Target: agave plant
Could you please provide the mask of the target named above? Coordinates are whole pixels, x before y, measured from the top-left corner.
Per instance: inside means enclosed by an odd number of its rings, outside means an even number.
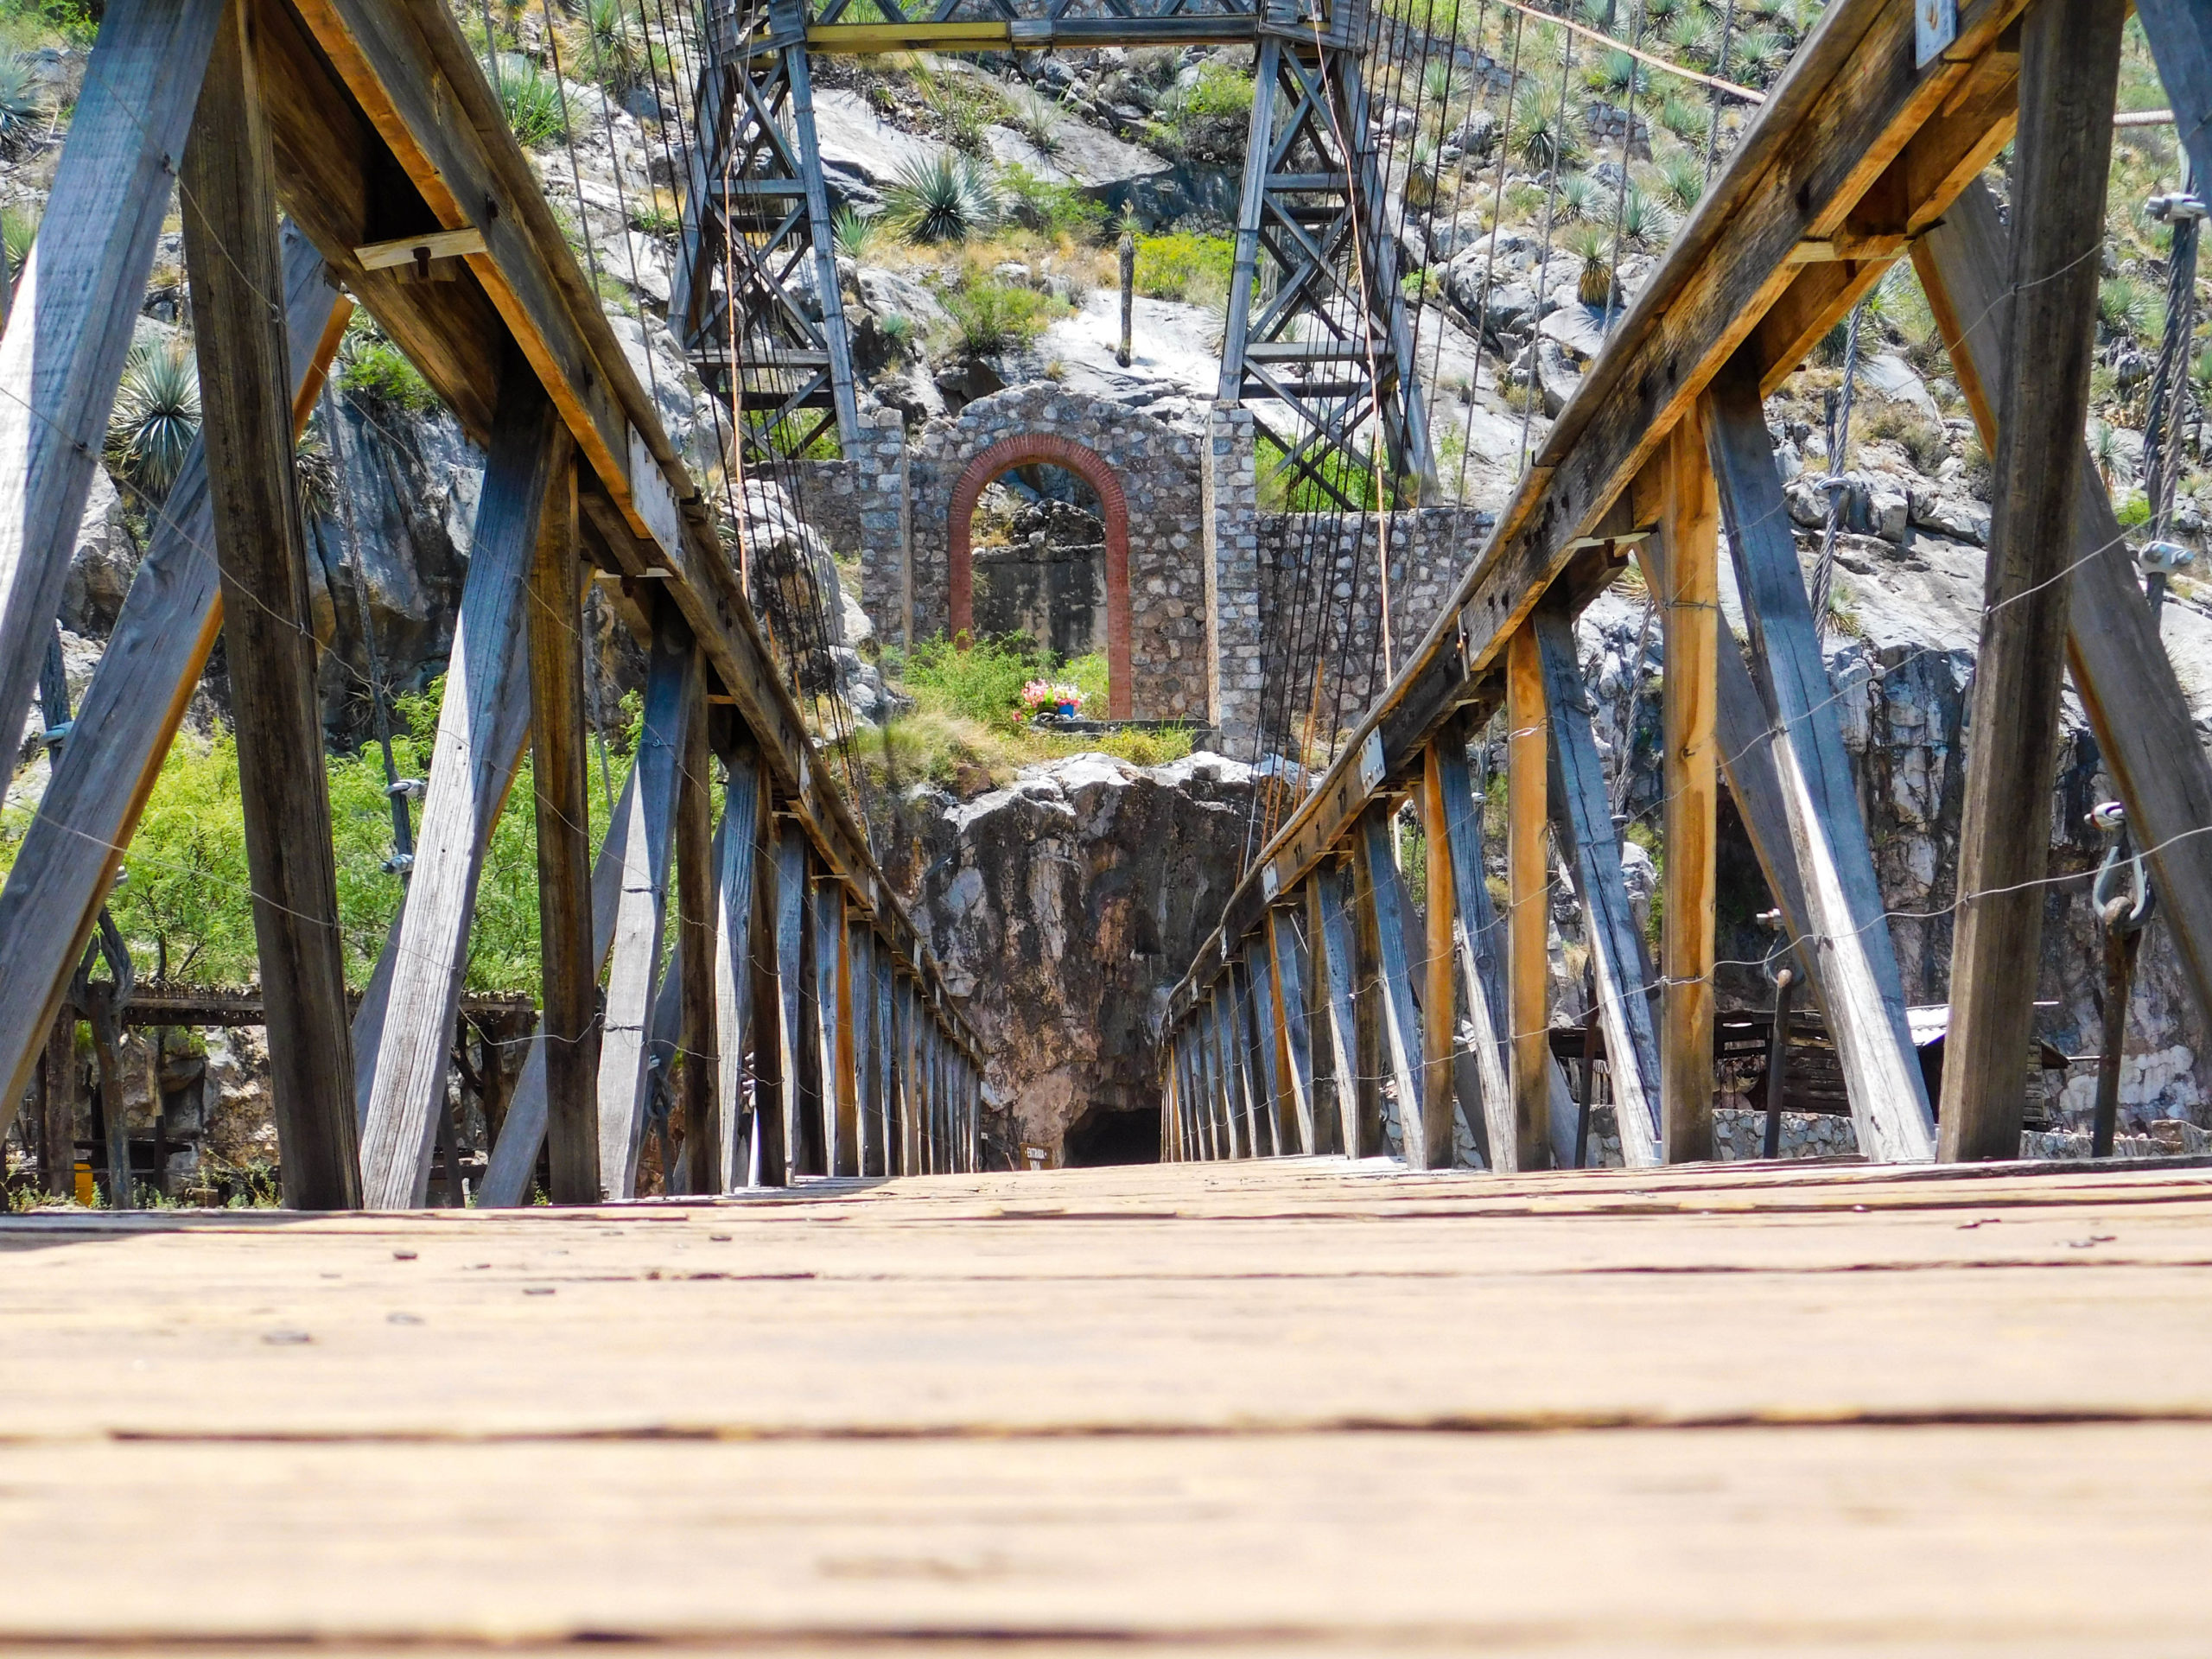
[[[1659,120],[1662,128],[1682,143],[1701,149],[1708,141],[1712,128],[1712,118],[1709,107],[1692,102],[1678,94],[1669,93],[1662,102]]]
[[[1785,55],[1785,47],[1780,36],[1771,29],[1750,29],[1738,32],[1729,51],[1730,63],[1736,72],[1750,79],[1764,79],[1779,66]]]
[[[1611,243],[1605,231],[1597,225],[1582,225],[1567,233],[1562,245],[1582,261],[1576,296],[1582,304],[1594,309],[1606,308],[1613,293],[1613,277],[1611,262]]]
[[[198,434],[201,415],[196,361],[191,347],[180,340],[170,338],[146,342],[132,349],[121,377],[109,427],[106,447],[110,468],[149,497],[162,498],[174,483]]]
[[[1709,14],[1698,6],[1688,7],[1670,22],[1662,36],[1673,56],[1700,67],[1709,63],[1715,53],[1718,40]]]
[[[1587,77],[1589,86],[1618,105],[1647,89],[1649,73],[1626,49],[1614,48],[1604,53]]]
[[[0,247],[4,247],[8,276],[11,283],[22,271],[40,224],[42,209],[35,202],[0,207]]]
[[[26,57],[13,52],[0,52],[0,148],[13,149],[30,135],[48,112],[43,89]]]
[[[930,244],[963,242],[996,226],[1004,212],[999,193],[985,171],[969,156],[943,151],[932,157],[908,162],[886,191],[886,210],[882,217],[888,228],[910,242]]]
[[[2110,334],[2130,340],[2140,338],[2149,332],[2152,310],[2152,296],[2146,289],[2130,277],[2123,276],[2103,280],[2099,288],[2098,313],[2100,322]]]
[[[1436,144],[1425,137],[1415,140],[1408,150],[1408,169],[1404,181],[1403,193],[1407,203],[1418,211],[1427,212],[1433,208],[1441,194],[1440,185],[1440,170]]]
[[[1688,153],[1677,153],[1668,156],[1659,164],[1661,198],[1675,211],[1687,214],[1702,195],[1706,181],[1702,162],[1696,156]]]
[[[1448,56],[1431,60],[1423,68],[1421,78],[1421,93],[1427,102],[1440,112],[1464,87],[1456,75],[1456,63]]]

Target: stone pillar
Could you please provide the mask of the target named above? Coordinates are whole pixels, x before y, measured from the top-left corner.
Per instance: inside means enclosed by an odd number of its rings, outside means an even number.
[[[1237,404],[1216,403],[1209,412],[1200,464],[1207,652],[1207,714],[1233,759],[1255,760],[1263,673],[1254,417],[1249,410]]]
[[[911,561],[911,510],[906,435],[901,415],[894,409],[864,410],[855,461],[861,531],[862,602],[885,644],[911,645],[913,636],[913,584]]]

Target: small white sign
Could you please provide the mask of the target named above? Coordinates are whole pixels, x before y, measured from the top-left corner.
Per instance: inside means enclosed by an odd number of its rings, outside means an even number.
[[[676,498],[653,453],[633,428],[629,434],[629,481],[634,505],[652,534],[671,562],[678,560],[681,535],[679,510]]]
[[[1276,865],[1271,861],[1262,868],[1262,887],[1264,899],[1271,903],[1274,899],[1281,889],[1281,879]]]
[[[1916,67],[1924,69],[1939,57],[1957,38],[1957,0],[1916,0]]]
[[[1381,732],[1377,730],[1370,733],[1362,748],[1360,764],[1361,780],[1363,790],[1372,791],[1380,786],[1385,776],[1385,756]]]

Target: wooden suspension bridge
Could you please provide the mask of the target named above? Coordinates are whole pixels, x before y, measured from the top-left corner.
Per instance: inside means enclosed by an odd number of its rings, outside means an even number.
[[[2116,0],[1835,0],[1566,410],[1455,603],[1267,849],[1168,1005],[1166,1163],[1138,1171],[975,1173],[981,1056],[871,856],[721,541],[562,237],[465,39],[429,0],[116,0],[0,346],[0,725],[21,724],[171,185],[180,185],[207,417],[1,894],[0,1052],[10,1110],[38,1058],[191,686],[226,632],[286,1200],[335,1213],[10,1217],[0,1637],[22,1644],[2171,1651],[2201,1637],[2202,1599],[2184,1570],[2211,1541],[2203,1160],[1991,1167],[2015,1150],[2032,989],[2053,712],[2063,672],[2088,709],[2199,1001],[2212,1007],[2212,775],[2082,443],[2087,337],[2123,7]],[[1988,617],[1972,727],[1966,855],[1941,1123],[1923,1086],[1759,403],[1891,262],[1920,270],[1999,477]],[[490,457],[406,906],[350,1016],[313,696],[294,436],[357,301],[422,370]],[[1725,778],[1834,1042],[1866,1166],[1720,1167],[1711,1152],[1713,813]],[[544,1141],[554,1209],[423,1211],[474,889],[491,829],[525,743],[535,776],[544,955],[534,1081],[510,1109],[490,1180],[524,1181]],[[1668,848],[1660,961],[1629,920],[1616,835],[1567,645],[1578,607],[1639,561],[1665,616]],[[1627,1172],[1573,1172],[1546,1034],[1543,843],[1557,834],[1592,942]],[[580,596],[594,573],[651,647],[646,740],[594,868],[584,784]],[[687,1196],[633,1203],[649,1039],[664,1001],[684,1046]],[[2212,35],[2192,0],[2138,0],[2198,177],[2212,176]],[[1492,916],[1468,741],[1506,715],[1509,884]],[[1428,832],[1423,914],[1388,844],[1410,791]],[[1725,522],[1750,634],[1747,654],[1718,624],[1718,529]],[[1974,181],[2016,144],[2010,214]]]

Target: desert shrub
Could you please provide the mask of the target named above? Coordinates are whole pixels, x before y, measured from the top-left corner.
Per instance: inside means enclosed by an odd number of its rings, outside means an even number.
[[[944,296],[944,304],[952,323],[951,345],[956,351],[972,355],[989,355],[1027,346],[1045,329],[1050,301],[1031,289],[988,280],[964,283]]]
[[[1688,214],[1701,197],[1705,186],[1705,175],[1701,159],[1689,154],[1680,152],[1668,156],[1659,164],[1660,181],[1659,191],[1662,199],[1678,212]]]
[[[877,217],[864,215],[850,207],[840,207],[833,214],[833,240],[836,253],[864,264],[879,250],[886,238],[884,229]]]
[[[48,114],[45,92],[27,59],[13,51],[0,51],[0,149],[14,150],[43,124]]]
[[[969,642],[965,649],[944,638],[922,642],[889,668],[921,709],[962,715],[983,724],[1009,729],[1017,725],[1021,687],[1030,680],[1053,671],[1050,653],[1025,636],[1012,634]]]
[[[377,410],[399,414],[424,414],[441,407],[439,396],[404,353],[385,337],[365,311],[356,312],[342,340],[339,356],[340,382],[349,396]]]
[[[1921,472],[1932,473],[1949,454],[1948,435],[1941,423],[1911,404],[1901,401],[1875,401],[1861,406],[1863,413],[1853,419],[1860,437],[1866,442],[1892,441],[1897,442]]]
[[[541,69],[534,60],[518,53],[502,53],[498,59],[499,99],[510,126],[518,142],[526,149],[542,149],[553,143],[565,130],[561,91],[556,79]]]
[[[157,499],[167,495],[200,432],[201,410],[196,359],[190,345],[180,340],[166,339],[147,342],[132,349],[120,379],[107,433],[106,453],[109,468],[148,496]]]
[[[1154,236],[1139,236],[1136,239],[1135,291],[1147,297],[1218,307],[1225,302],[1234,264],[1234,245],[1231,238],[1192,232],[1179,232]]]
[[[1080,239],[1096,239],[1104,232],[1107,214],[1104,206],[1084,194],[1078,188],[1044,179],[1017,163],[1007,166],[997,181],[1006,215],[1029,228]]]
[[[571,63],[587,67],[595,79],[620,96],[645,83],[652,71],[645,45],[622,0],[588,0],[582,13],[570,26],[569,54]]]

